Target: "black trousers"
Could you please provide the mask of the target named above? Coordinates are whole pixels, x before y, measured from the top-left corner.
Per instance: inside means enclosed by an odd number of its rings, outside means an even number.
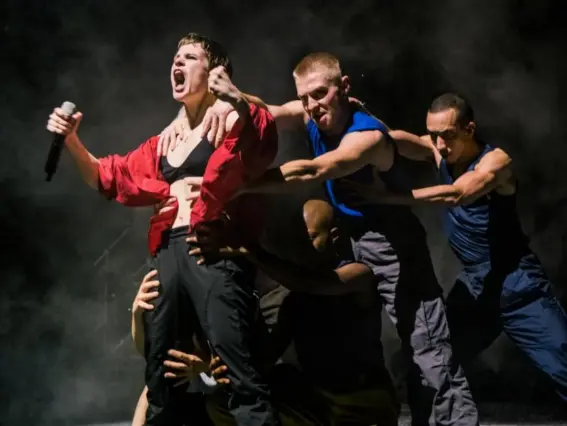
[[[176,228],[168,233],[157,256],[157,268],[160,285],[158,298],[153,301],[154,309],[145,313],[146,383],[148,387],[148,408],[146,416],[146,426],[179,426],[179,418],[191,418],[190,413],[179,413],[176,408],[185,391],[182,387],[174,387],[172,380],[164,378],[165,368],[163,364],[169,349],[177,349],[189,353],[193,352],[192,335],[201,329],[214,355],[218,355],[228,368],[227,377],[231,380],[229,410],[238,426],[277,425],[277,416],[270,402],[269,388],[256,367],[259,361],[255,350],[259,319],[258,299],[254,293],[255,268],[244,260],[223,260],[207,265],[197,265],[195,258],[188,255],[189,246],[185,241],[188,228]]]

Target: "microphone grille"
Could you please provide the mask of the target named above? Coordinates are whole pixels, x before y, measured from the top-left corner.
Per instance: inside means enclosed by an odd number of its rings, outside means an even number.
[[[61,108],[65,114],[70,115],[68,116],[73,115],[76,110],[76,106],[74,103],[67,101],[66,101],[62,104]]]

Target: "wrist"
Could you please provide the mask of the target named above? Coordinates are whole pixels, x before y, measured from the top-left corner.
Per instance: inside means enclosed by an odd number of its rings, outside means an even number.
[[[137,307],[132,307],[132,318],[136,321],[141,321],[143,316],[143,311]]]
[[[65,145],[77,145],[80,141],[76,132],[72,132],[65,137]]]
[[[239,116],[241,120],[245,120],[250,116],[249,109],[249,103],[245,97],[242,93],[238,91],[236,95],[232,99],[230,102],[233,107]]]

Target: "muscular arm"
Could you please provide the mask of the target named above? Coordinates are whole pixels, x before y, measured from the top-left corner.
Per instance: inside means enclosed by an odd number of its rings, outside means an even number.
[[[353,292],[368,288],[373,283],[374,277],[371,270],[367,266],[357,263],[348,264],[337,269],[312,269],[287,261],[258,248],[250,252],[248,258],[276,282],[293,291],[297,291],[323,295],[339,295]]]
[[[377,201],[386,204],[425,204],[429,203],[446,205],[450,206],[461,205],[466,205],[471,203],[507,182],[512,178],[511,163],[510,157],[502,150],[496,149],[483,157],[474,170],[467,172],[461,176],[451,185],[437,185],[413,190],[409,196],[388,194],[382,197],[377,196]]]
[[[90,153],[82,143],[75,132],[66,138],[65,145],[69,153],[77,166],[84,181],[93,189],[98,189],[99,173],[99,160]]]
[[[414,134],[401,130],[393,130],[388,133],[396,143],[400,155],[413,160],[422,161],[433,161],[436,159],[433,144],[429,136],[420,137]]]
[[[244,97],[250,102],[268,110],[275,119],[278,129],[290,131],[304,129],[306,118],[306,114],[301,101],[297,100],[291,101],[279,106],[277,105],[267,105],[261,98],[248,94],[244,94]]]
[[[343,138],[338,148],[334,150],[310,160],[295,160],[284,164],[278,168],[270,169],[262,176],[249,184],[244,192],[259,193],[278,193],[293,189],[293,186],[313,182],[322,182],[329,179],[334,179],[349,175],[369,164],[373,164],[380,167],[380,162],[389,159],[383,155],[385,147],[383,134],[378,131],[367,131],[348,134]]]

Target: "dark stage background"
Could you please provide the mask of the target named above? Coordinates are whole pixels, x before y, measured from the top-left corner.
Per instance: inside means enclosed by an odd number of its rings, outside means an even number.
[[[291,68],[302,55],[315,50],[328,50],[339,56],[354,85],[354,93],[391,126],[422,133],[428,102],[441,91],[457,90],[469,97],[476,109],[479,127],[485,139],[510,151],[522,180],[519,203],[523,225],[555,283],[558,294],[564,294],[567,275],[567,214],[565,97],[566,47],[560,3],[502,0],[450,0],[377,2],[370,0],[352,0],[339,7],[328,1],[164,1],[160,2],[89,0],[72,1],[6,0],[0,4],[1,29],[0,106],[1,165],[2,293],[0,300],[0,393],[2,425],[44,424],[129,417],[141,385],[142,362],[134,353],[128,337],[130,304],[145,268],[148,211],[127,209],[102,199],[81,183],[69,158],[64,158],[53,183],[45,184],[42,169],[51,139],[44,127],[52,107],[72,99],[85,114],[79,134],[95,156],[130,150],[168,124],[178,107],[171,99],[168,70],[179,38],[189,31],[202,32],[224,43],[233,56],[236,84],[274,104],[294,98]],[[480,400],[548,402],[554,398],[548,387],[505,338],[501,338],[469,368],[470,379]],[[437,273],[448,291],[458,268],[440,232],[436,211],[419,211],[428,229]],[[271,235],[284,254],[293,255],[292,241],[286,240],[288,216],[300,207],[300,196],[274,203]],[[398,354],[399,344],[389,323],[383,333],[389,364],[398,379],[403,373]],[[279,161],[308,154],[300,135],[282,140]]]

